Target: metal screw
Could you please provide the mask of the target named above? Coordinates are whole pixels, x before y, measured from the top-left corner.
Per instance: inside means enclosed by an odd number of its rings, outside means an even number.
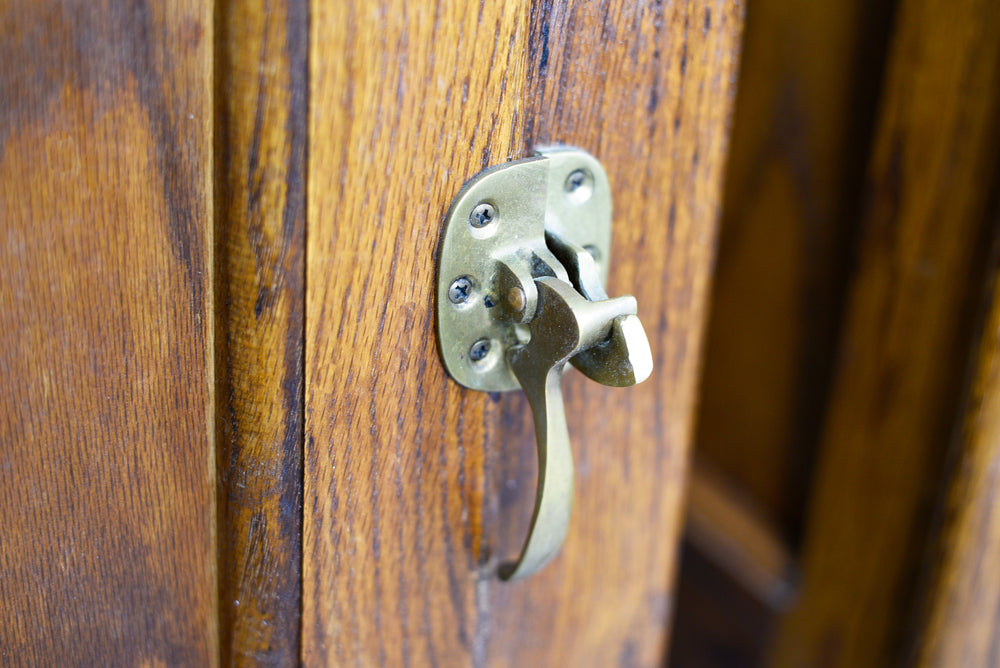
[[[583,186],[587,179],[587,175],[585,171],[581,169],[579,169],[572,172],[566,179],[565,186],[566,191],[571,193]]]
[[[466,276],[461,276],[453,281],[450,286],[448,292],[449,300],[454,304],[461,304],[466,302],[469,298],[473,289],[473,282]]]
[[[491,223],[496,218],[496,210],[494,206],[486,202],[482,202],[475,207],[471,213],[469,221],[472,226],[476,228],[482,228]]]
[[[469,351],[469,357],[472,362],[480,362],[486,357],[489,352],[491,347],[491,343],[489,339],[479,339],[471,347]]]

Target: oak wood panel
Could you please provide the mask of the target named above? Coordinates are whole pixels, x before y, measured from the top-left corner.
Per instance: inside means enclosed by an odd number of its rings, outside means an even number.
[[[434,331],[434,263],[442,217],[461,184],[487,165],[505,162],[520,154],[528,10],[524,2],[449,3],[417,2],[315,2],[311,4],[306,331],[306,418],[303,588],[303,655],[306,665],[464,665],[481,661],[490,579],[495,576],[483,523],[490,501],[485,491],[484,444],[494,442],[498,407],[486,394],[466,392],[448,379],[438,359]]]
[[[530,64],[525,119],[525,149],[548,143],[575,144],[595,154],[606,167],[612,190],[614,223],[609,294],[635,294],[654,355],[654,374],[639,387],[605,388],[572,371],[562,383],[577,471],[574,512],[562,554],[542,572],[522,582],[491,585],[489,660],[499,666],[659,665],[666,651],[682,521],[682,497],[693,424],[693,412],[716,231],[743,16],[741,3],[695,1],[668,3],[536,3],[532,19]],[[536,463],[534,437],[525,399],[517,393],[502,396],[503,419],[497,439],[487,444],[491,498],[498,499],[496,546],[504,556],[515,553],[530,519]]]
[[[308,8],[306,0],[219,0],[216,4],[216,179],[217,353],[219,520],[219,590],[222,663],[226,665],[296,665],[300,658],[303,351],[305,291],[305,161],[307,134],[307,78]]]
[[[0,215],[0,379],[0,657],[5,665],[215,665],[217,656],[212,299],[212,17],[209,3],[192,0],[163,3],[41,1],[4,4],[0,10]]]
[[[987,0],[904,0],[899,8],[868,176],[868,192],[856,275],[852,281],[837,368],[824,428],[816,485],[810,505],[803,560],[804,579],[799,605],[781,625],[774,657],[775,665],[869,666],[898,663],[934,496],[958,403],[974,312],[978,305],[993,222],[987,212],[998,164],[998,76],[1000,72],[1000,6]]]
[[[923,606],[924,612],[910,641],[919,666],[1000,666],[1000,572],[996,567],[1000,560],[1000,504],[997,497],[1000,486],[1000,274],[995,251],[988,299],[990,303],[975,356],[973,377],[964,404],[961,429],[957,435],[942,506],[943,525],[927,558],[931,574]]]
[[[791,547],[798,542],[827,393],[861,198],[861,191],[893,1],[789,2],[785,0],[757,0],[749,4],[743,60],[734,121],[731,156],[727,166],[717,268],[713,285],[696,440],[696,456],[705,459],[772,519]]]
[[[434,665],[647,665],[659,663],[665,646],[695,379],[742,17],[741,5],[729,2],[588,5],[491,3],[469,10],[442,3],[325,6],[312,4],[306,339],[306,421],[303,649],[306,663]],[[644,387],[612,391],[568,377],[565,388],[578,464],[577,507],[565,550],[545,571],[519,584],[497,582],[496,564],[519,549],[530,514],[535,474],[534,437],[525,401],[517,393],[494,397],[462,390],[447,378],[438,360],[433,331],[433,258],[444,213],[463,181],[486,166],[518,157],[532,146],[549,141],[582,145],[604,161],[615,189],[616,231],[611,292],[634,292],[652,339],[658,372]]]

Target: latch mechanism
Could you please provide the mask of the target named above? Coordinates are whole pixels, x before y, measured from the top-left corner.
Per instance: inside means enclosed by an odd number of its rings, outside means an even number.
[[[608,180],[598,160],[582,150],[565,147],[542,148],[537,156],[488,169],[467,183],[450,206],[440,250],[437,301],[439,347],[447,371],[459,384],[471,389],[494,392],[523,389],[532,408],[536,432],[539,471],[534,511],[528,536],[518,560],[500,567],[502,579],[516,579],[535,573],[556,555],[566,534],[572,504],[574,477],[572,456],[560,385],[567,361],[592,379],[610,386],[628,386],[643,381],[652,371],[652,358],[646,335],[636,314],[636,300],[630,296],[608,298],[604,288],[610,256],[611,200]]]

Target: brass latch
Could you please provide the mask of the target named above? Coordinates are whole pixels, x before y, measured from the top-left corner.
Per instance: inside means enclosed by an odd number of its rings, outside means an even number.
[[[609,299],[605,291],[611,236],[611,199],[608,179],[597,159],[576,148],[554,147],[540,150],[539,155],[485,170],[464,186],[450,207],[440,249],[437,298],[438,342],[446,370],[459,384],[471,389],[494,392],[523,389],[533,410],[538,450],[538,485],[531,527],[518,561],[500,566],[502,579],[516,579],[535,573],[556,555],[566,534],[572,504],[574,477],[572,456],[560,385],[567,360],[593,380],[612,386],[629,386],[645,380],[652,371],[652,354],[632,296]]]

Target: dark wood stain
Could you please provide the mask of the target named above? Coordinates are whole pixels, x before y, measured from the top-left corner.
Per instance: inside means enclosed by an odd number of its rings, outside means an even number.
[[[301,652],[301,553],[305,264],[305,184],[307,121],[308,4],[305,0],[226,0],[216,4],[215,74],[217,89],[215,115],[217,268],[216,333],[217,395],[221,418],[217,423],[219,486],[219,611],[223,665],[297,666]]]
[[[736,60],[743,11],[731,2],[691,2],[659,12],[551,3],[483,3],[474,7],[386,5],[374,16],[368,3],[311,3],[301,0],[225,0],[215,5],[56,2],[1,10],[5,63],[28,62],[29,77],[9,66],[0,73],[4,104],[0,134],[0,209],[16,209],[4,260],[18,288],[1,292],[4,328],[20,333],[0,346],[2,375],[17,380],[3,413],[3,529],[16,549],[3,550],[3,658],[38,663],[218,664],[577,665],[650,664],[659,659],[666,632],[683,473],[732,89],[728,84],[692,97],[716,77],[728,82]],[[584,497],[575,539],[558,565],[528,588],[497,583],[496,564],[521,545],[534,482],[534,441],[523,397],[492,398],[455,387],[438,363],[433,334],[433,254],[442,215],[461,183],[486,166],[511,160],[541,141],[577,142],[603,158],[621,192],[617,215],[637,222],[621,231],[616,289],[636,292],[648,313],[671,312],[670,327],[652,331],[660,372],[645,388],[614,394],[568,379]],[[715,27],[691,37],[685,28],[710,5]],[[470,48],[469,31],[489,37],[489,48]],[[668,234],[659,217],[669,206],[676,218]],[[676,116],[685,126],[672,136],[665,130]]]

